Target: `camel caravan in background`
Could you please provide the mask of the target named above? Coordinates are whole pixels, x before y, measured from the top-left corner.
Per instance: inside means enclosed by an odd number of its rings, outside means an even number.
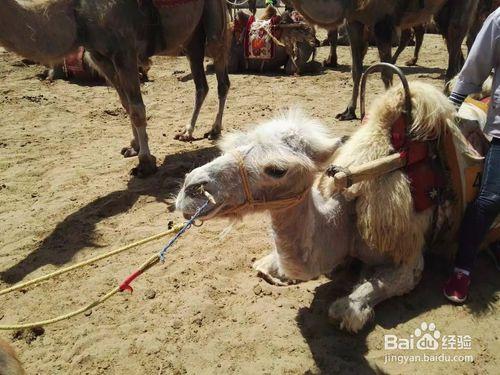
[[[329,317],[346,330],[356,332],[363,328],[373,315],[375,305],[389,298],[410,292],[420,280],[424,266],[423,256],[424,248],[449,243],[454,239],[466,204],[478,193],[473,178],[482,170],[483,157],[469,144],[455,123],[455,109],[444,94],[431,85],[418,82],[407,83],[399,70],[404,83],[390,88],[373,104],[363,124],[345,144],[318,121],[309,118],[299,111],[292,110],[245,133],[227,135],[220,143],[222,155],[213,161],[189,173],[177,198],[176,207],[188,218],[206,203],[201,220],[220,218],[237,220],[255,212],[267,211],[271,218],[274,246],[270,254],[254,263],[254,267],[263,278],[277,286],[314,279],[323,274],[335,274],[338,269],[355,259],[365,264],[361,279],[350,294],[335,301],[329,306]],[[478,127],[484,126],[483,118],[477,117]],[[380,71],[381,66],[374,66],[370,71]],[[498,238],[498,229],[491,233]]]
[[[316,36],[315,29],[305,22],[297,12],[290,12],[286,11],[279,16],[275,7],[269,5],[265,10],[263,15],[257,18],[242,11],[237,13],[231,26],[232,36],[228,67],[229,73],[254,72],[264,72],[277,71],[284,66],[287,75],[297,75],[307,73],[315,73],[321,70],[321,64],[315,61],[316,49]]]
[[[478,0],[431,0],[427,1],[415,0],[398,0],[392,1],[376,0],[285,0],[302,14],[306,20],[316,25],[330,30],[338,28],[345,20],[351,46],[353,89],[351,100],[345,111],[336,116],[341,120],[351,120],[356,118],[356,106],[366,47],[365,29],[372,31],[375,38],[381,61],[389,63],[393,61],[392,48],[392,37],[396,30],[403,30],[429,22],[433,18],[445,40],[449,55],[449,61],[446,73],[446,81],[458,74],[464,60],[461,50],[461,45],[471,26],[477,9]],[[382,77],[387,88],[390,84],[392,76],[386,70]]]

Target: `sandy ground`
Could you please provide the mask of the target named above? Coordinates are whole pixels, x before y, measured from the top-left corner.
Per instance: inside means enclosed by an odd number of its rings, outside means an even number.
[[[167,261],[136,281],[134,295],[120,295],[86,315],[48,327],[42,332],[1,333],[16,349],[29,374],[311,374],[415,373],[452,373],[475,374],[497,373],[500,365],[498,302],[499,276],[485,256],[480,257],[469,304],[463,307],[452,306],[442,297],[440,288],[446,276],[447,264],[430,259],[423,281],[411,294],[378,305],[374,322],[357,335],[349,335],[327,322],[327,305],[342,293],[326,278],[288,287],[274,287],[259,279],[251,267],[252,260],[267,254],[271,247],[268,217],[261,215],[247,218],[223,238],[220,234],[228,223],[216,220],[192,231],[175,246]],[[0,224],[1,288],[43,274],[164,230],[169,222],[182,220],[172,209],[173,198],[186,172],[218,155],[215,144],[204,139],[187,145],[172,139],[189,119],[194,93],[193,83],[177,80],[189,70],[185,58],[155,58],[150,82],[142,86],[148,109],[150,144],[161,168],[155,176],[141,181],[128,175],[137,160],[121,158],[119,150],[130,141],[130,127],[114,91],[104,86],[87,86],[61,81],[49,85],[36,76],[44,71],[40,66],[22,66],[18,57],[2,50],[0,54]],[[224,123],[226,132],[251,128],[285,106],[297,104],[342,135],[354,131],[358,122],[339,123],[334,116],[345,108],[351,91],[348,48],[340,47],[340,68],[312,76],[292,77],[281,75],[234,75]],[[115,285],[162,246],[158,241],[28,290],[1,297],[0,324],[31,321],[53,316],[81,306]],[[407,339],[422,322],[433,322],[442,335],[471,335],[472,350],[416,351],[384,351],[384,334],[394,334]],[[410,79],[421,79],[442,88],[442,77],[447,61],[444,44],[438,36],[427,36],[419,66],[404,69]],[[384,355],[423,354],[474,355],[473,363],[454,362],[385,364]],[[215,76],[208,77],[212,91],[202,112],[196,136],[209,130],[216,111]],[[378,79],[369,88],[369,98],[382,89]],[[376,62],[376,51],[371,48],[365,64]],[[327,48],[320,48],[318,60],[326,58]],[[403,62],[413,53],[410,47],[401,58]]]

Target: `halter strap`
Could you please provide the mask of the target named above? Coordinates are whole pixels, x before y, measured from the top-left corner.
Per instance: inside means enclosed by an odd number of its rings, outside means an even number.
[[[291,197],[267,201],[266,199],[259,200],[255,200],[251,191],[248,173],[244,161],[243,155],[239,151],[235,150],[230,153],[236,158],[241,181],[245,198],[245,201],[241,204],[237,206],[221,212],[221,214],[234,214],[248,208],[254,208],[259,207],[265,209],[283,209],[292,207],[302,202],[310,190],[310,187],[301,193]]]

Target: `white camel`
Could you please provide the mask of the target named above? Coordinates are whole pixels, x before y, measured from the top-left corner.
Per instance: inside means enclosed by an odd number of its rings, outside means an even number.
[[[309,280],[330,272],[350,258],[357,258],[367,266],[365,276],[354,288],[350,294],[333,302],[329,309],[329,317],[351,332],[358,332],[374,314],[374,306],[383,300],[407,293],[419,282],[424,265],[422,256],[426,233],[432,223],[432,209],[417,213],[414,209],[409,180],[401,169],[371,181],[360,182],[340,194],[334,194],[330,179],[321,174],[329,163],[346,167],[374,160],[394,152],[390,139],[390,127],[403,111],[404,96],[402,86],[392,88],[376,101],[370,110],[368,120],[344,145],[316,120],[312,120],[298,111],[291,111],[257,127],[248,133],[233,134],[225,137],[220,144],[223,154],[211,162],[189,173],[177,198],[177,208],[188,218],[210,197],[211,201],[203,213],[203,219],[220,218],[239,218],[256,211],[267,210],[271,216],[275,247],[270,254],[254,263],[254,268],[265,278],[276,285],[285,285],[291,282]],[[414,81],[410,86],[413,109],[412,135],[421,140],[436,139],[453,124],[455,111],[444,95],[432,86]]]

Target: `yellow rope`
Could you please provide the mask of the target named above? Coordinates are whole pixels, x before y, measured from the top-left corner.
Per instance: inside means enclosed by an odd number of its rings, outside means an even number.
[[[163,232],[110,252],[52,273],[24,283],[2,290],[0,296],[52,278],[78,268],[80,268],[106,258],[113,256],[130,249],[180,231],[185,225],[181,224],[175,226],[169,231]],[[116,286],[103,296],[83,307],[70,313],[64,314],[54,318],[42,321],[30,323],[13,325],[0,325],[0,330],[12,330],[33,328],[47,325],[62,321],[83,313],[103,303],[117,293],[122,291],[121,286]],[[160,261],[159,255],[153,255],[137,270],[141,273],[149,269]]]
[[[139,246],[178,232],[183,228],[183,224],[178,224],[169,230],[130,244],[110,252],[62,269],[40,277],[5,289],[0,292],[0,296],[16,291],[52,278],[91,264]]]

